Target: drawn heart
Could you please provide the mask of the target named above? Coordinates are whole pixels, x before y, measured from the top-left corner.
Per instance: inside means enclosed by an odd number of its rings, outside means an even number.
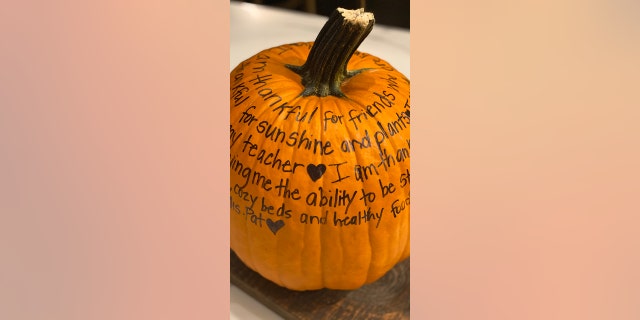
[[[274,222],[273,220],[269,219],[267,219],[267,225],[274,235],[283,227],[284,227],[285,224],[283,220],[278,220]]]
[[[311,179],[314,181],[318,180],[325,172],[327,167],[323,164],[316,165],[310,164],[307,167],[307,172]]]

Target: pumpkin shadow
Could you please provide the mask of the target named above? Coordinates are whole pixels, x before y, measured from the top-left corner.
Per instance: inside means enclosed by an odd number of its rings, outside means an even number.
[[[398,264],[379,280],[355,290],[334,290],[326,289],[306,291],[294,291],[281,287],[266,279],[244,265],[236,255],[231,250],[231,282],[257,300],[286,319],[409,319],[410,308],[409,304],[410,298],[409,290],[410,286],[410,260],[406,259]]]

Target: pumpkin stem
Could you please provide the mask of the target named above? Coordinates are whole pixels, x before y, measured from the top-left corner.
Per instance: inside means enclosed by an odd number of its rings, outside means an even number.
[[[375,22],[373,14],[362,9],[349,10],[338,7],[330,16],[318,35],[311,49],[306,62],[301,66],[286,65],[302,77],[302,83],[305,87],[302,96],[316,95],[322,97],[330,95],[344,97],[340,87],[343,81],[363,70],[357,70],[349,72],[345,69],[349,60],[358,47],[371,31]]]

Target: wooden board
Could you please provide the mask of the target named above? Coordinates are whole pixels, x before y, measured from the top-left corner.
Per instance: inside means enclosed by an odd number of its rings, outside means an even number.
[[[349,291],[331,290],[325,289],[321,290],[300,292],[288,290],[267,280],[244,265],[240,259],[231,250],[231,282],[261,303],[286,319],[318,320],[323,319],[382,319],[386,320],[399,319],[409,319],[410,307],[410,296],[409,292],[410,284],[410,262],[408,258],[397,265],[380,280],[356,290]]]

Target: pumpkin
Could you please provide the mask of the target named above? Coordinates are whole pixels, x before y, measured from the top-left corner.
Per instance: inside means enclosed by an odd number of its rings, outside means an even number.
[[[264,277],[283,287],[300,291],[324,288],[346,290],[356,289],[378,279],[410,254],[410,196],[410,113],[409,80],[385,61],[356,49],[373,28],[374,16],[362,9],[350,10],[339,8],[330,15],[315,41],[282,45],[259,52],[233,69],[230,78],[230,246],[243,263]]]

